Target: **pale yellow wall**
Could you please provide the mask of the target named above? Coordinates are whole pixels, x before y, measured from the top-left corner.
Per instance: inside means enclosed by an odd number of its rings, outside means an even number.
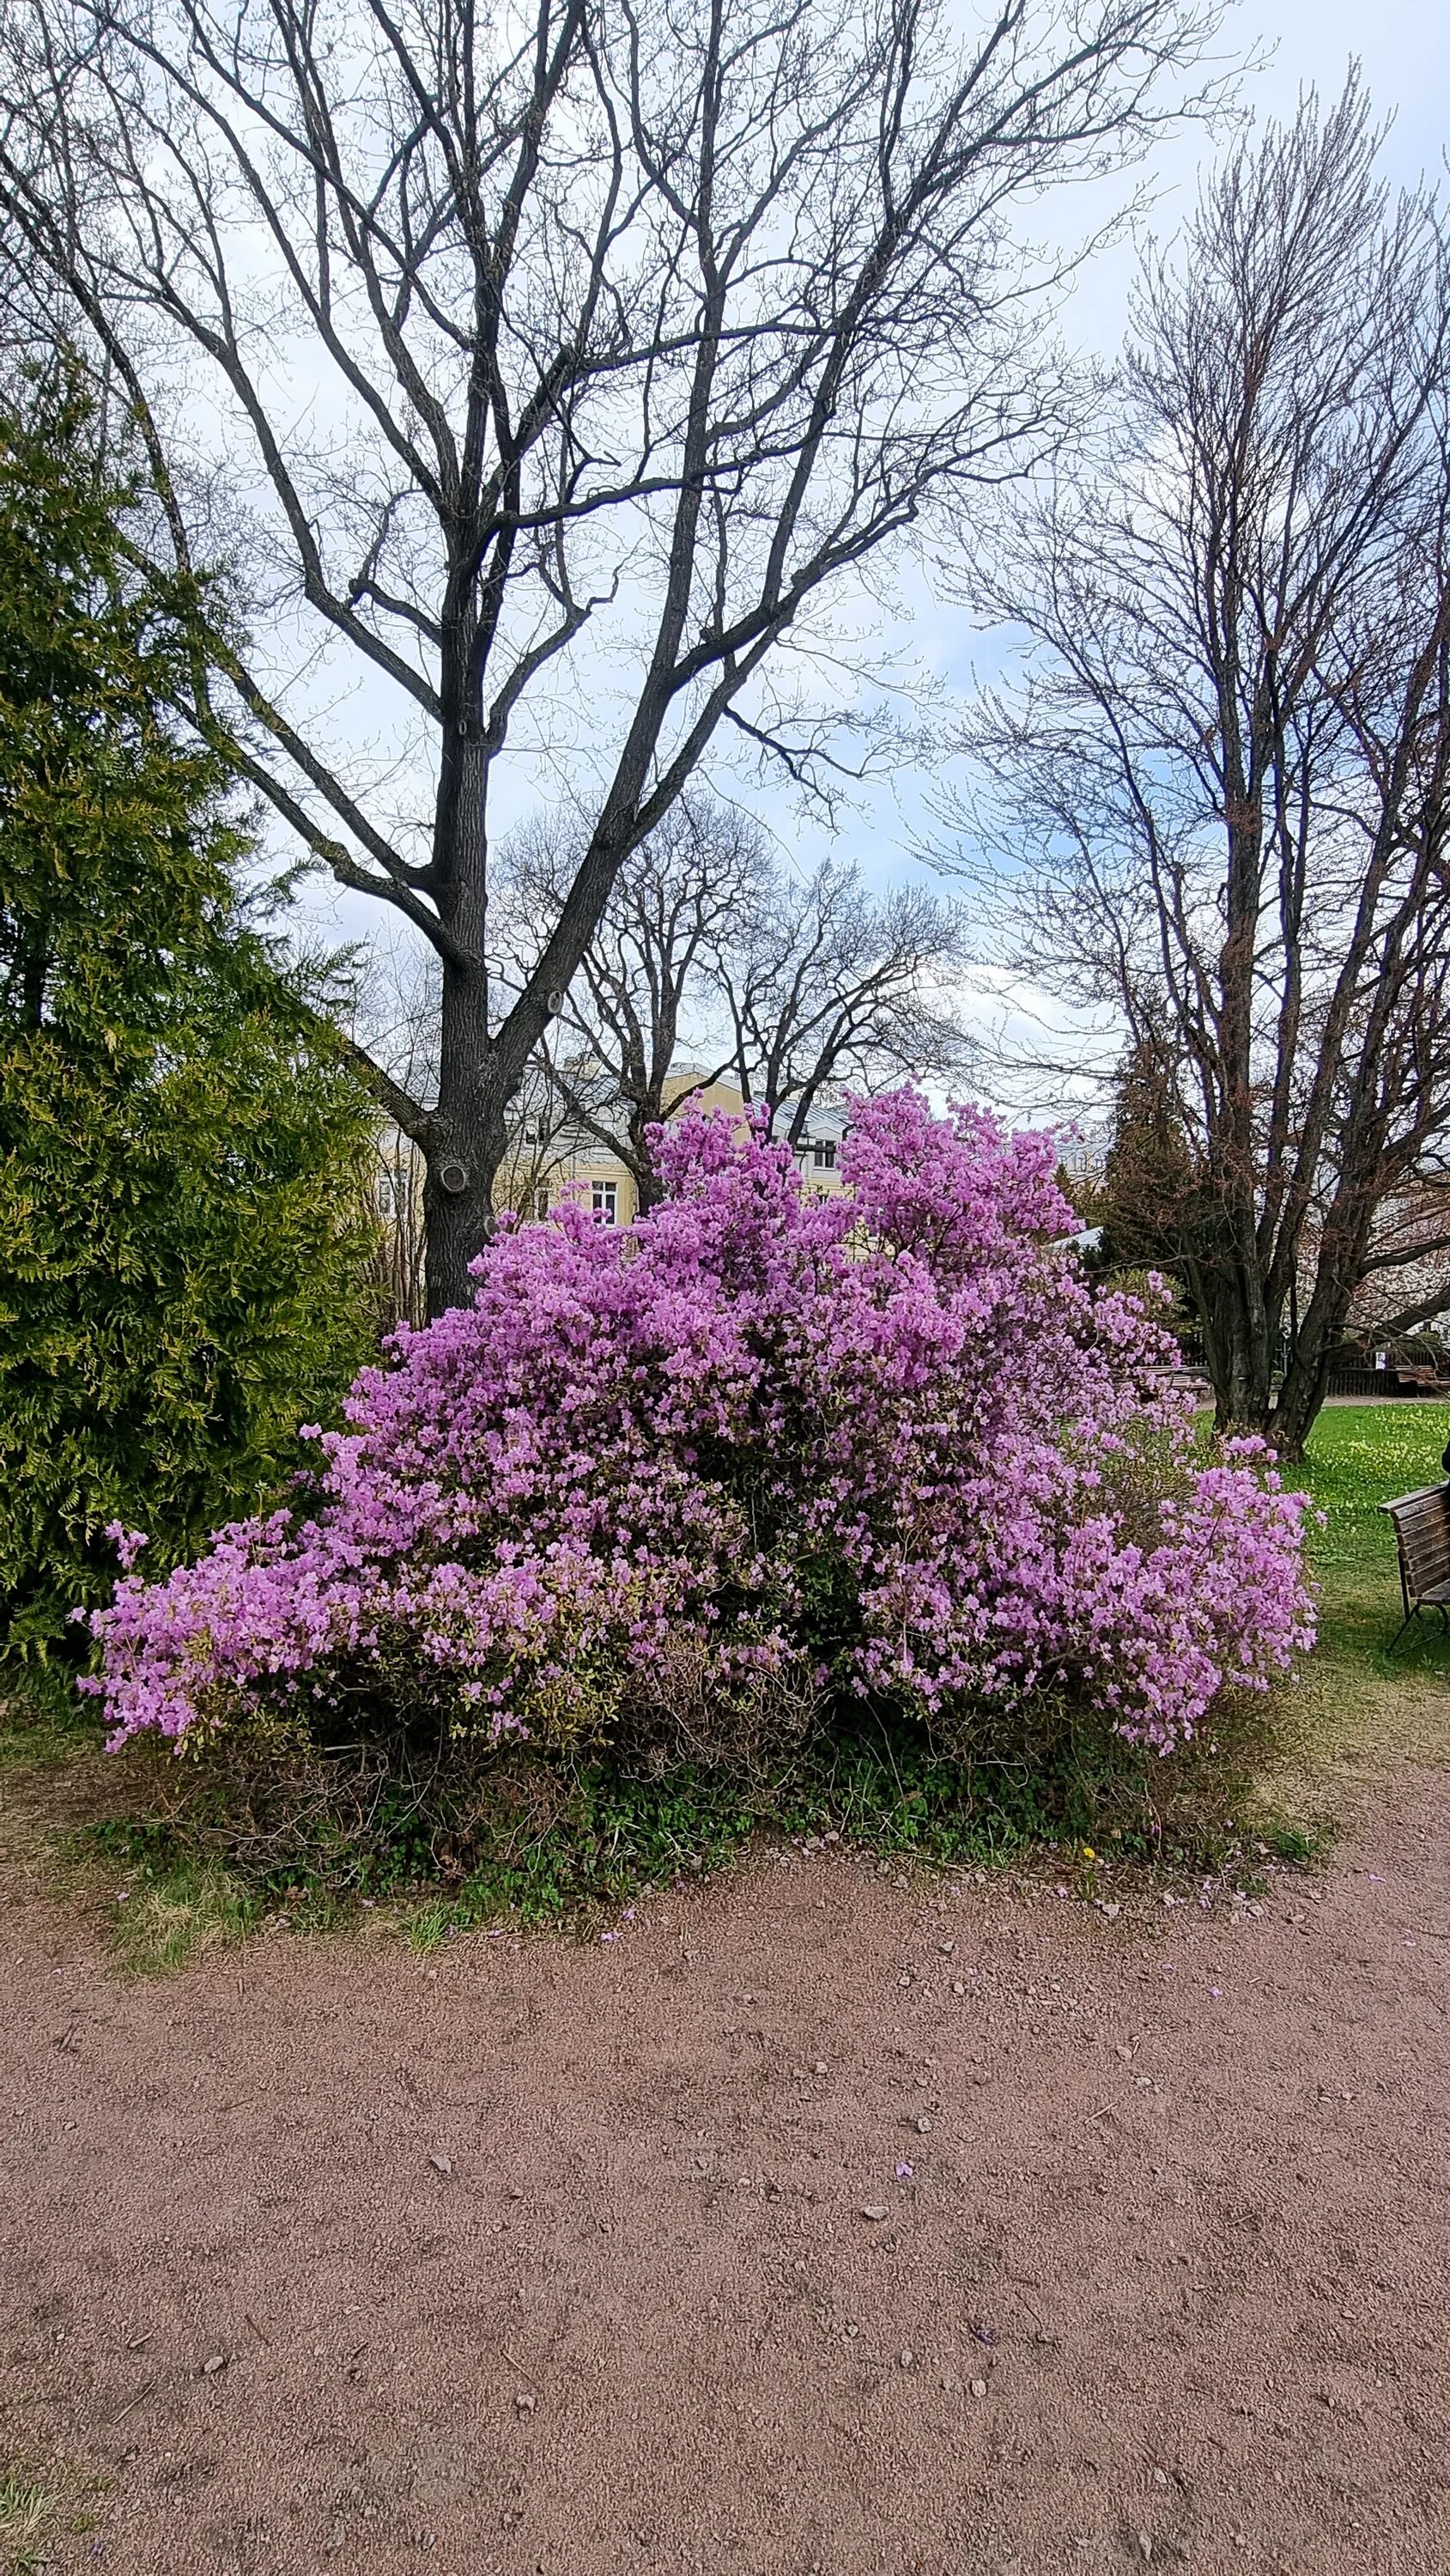
[[[674,1104],[687,1092],[691,1094],[689,1109],[709,1113],[722,1112],[734,1120],[742,1122],[746,1113],[740,1088],[724,1079],[696,1086],[698,1080],[687,1071],[667,1077],[665,1088],[666,1103]]]
[[[580,1137],[571,1149],[554,1155],[540,1180],[548,1189],[551,1204],[574,1184],[612,1183],[616,1189],[616,1221],[621,1227],[632,1223],[638,1212],[636,1184],[623,1163],[602,1144]],[[533,1177],[533,1159],[528,1152],[522,1152],[500,1170],[497,1204],[515,1205]],[[739,1088],[720,1081],[703,1086],[692,1106],[738,1119],[745,1115]],[[670,1077],[666,1087],[667,1099],[674,1101],[691,1088],[691,1076],[686,1072]]]
[[[537,1180],[547,1188],[551,1205],[573,1184],[614,1183],[617,1224],[631,1225],[638,1211],[635,1181],[621,1161],[604,1146],[581,1137],[569,1151],[555,1155]],[[693,1088],[694,1078],[686,1070],[668,1078],[666,1098],[672,1103],[690,1093],[689,1107],[743,1122],[746,1112],[739,1087],[722,1079]],[[499,1205],[519,1205],[535,1178],[535,1156],[524,1150],[501,1170],[495,1201]],[[832,1196],[843,1187],[839,1169],[815,1170],[808,1151],[801,1167],[804,1183],[810,1190]]]

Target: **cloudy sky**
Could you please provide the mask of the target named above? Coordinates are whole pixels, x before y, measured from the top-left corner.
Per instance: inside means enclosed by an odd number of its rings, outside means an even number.
[[[1396,185],[1444,181],[1444,158],[1450,146],[1450,7],[1445,0],[1386,0],[1370,9],[1360,0],[1242,0],[1226,17],[1220,49],[1229,57],[1257,51],[1262,63],[1242,84],[1242,109],[1256,120],[1291,117],[1302,92],[1316,88],[1324,98],[1338,94],[1353,60],[1358,60],[1377,121],[1388,126],[1380,160],[1386,175]],[[1084,355],[1110,359],[1121,345],[1137,248],[1126,239],[1102,254],[1081,274],[1060,320],[1067,342]],[[975,672],[996,663],[996,642],[972,633],[958,612],[938,609],[927,594],[912,603],[916,650],[951,690],[969,690]],[[1192,211],[1200,167],[1215,147],[1199,130],[1181,132],[1159,151],[1150,167],[1154,194],[1146,226],[1155,240],[1169,241]],[[898,798],[881,798],[852,830],[869,864],[895,864],[912,828],[892,828],[892,803],[914,809],[916,781],[902,779]]]
[[[1368,10],[1360,0],[1242,0],[1226,16],[1220,49],[1231,58],[1257,53],[1259,64],[1241,83],[1241,109],[1256,121],[1290,117],[1305,90],[1336,96],[1357,60],[1378,123],[1387,126],[1380,164],[1393,185],[1444,184],[1450,135],[1450,9],[1445,0],[1387,0]],[[841,835],[870,873],[889,879],[916,873],[910,853],[915,841],[938,839],[930,812],[934,781],[908,769],[843,821]],[[937,604],[923,586],[912,601],[911,646],[940,685],[947,705],[1003,666],[1006,639],[974,632],[959,611]],[[1124,240],[1099,256],[1076,283],[1060,322],[1068,343],[1085,356],[1111,359],[1121,345],[1138,244]],[[1146,229],[1155,241],[1169,241],[1192,212],[1200,168],[1216,146],[1199,131],[1184,131],[1159,150],[1150,168],[1153,196]],[[1071,1062],[1087,1043],[1087,1030],[1067,1030],[1060,1013],[1039,996],[983,978],[968,1009],[1000,1037],[1025,1028],[1017,1003],[1034,1029],[1031,1046],[1055,1032],[1044,1051]],[[1035,1117],[1079,1116],[1096,1126],[1097,1082],[997,1086],[984,1066],[981,1084]],[[813,837],[795,825],[795,846],[809,856]],[[1101,1058],[1105,1065],[1117,1053],[1114,1039]]]
[[[1243,0],[1227,14],[1219,48],[1225,62],[1255,51],[1261,59],[1242,85],[1242,106],[1255,119],[1290,115],[1303,89],[1336,95],[1353,59],[1358,59],[1376,115],[1390,126],[1382,153],[1384,171],[1395,183],[1442,177],[1450,93],[1450,9],[1444,0],[1379,0],[1371,10],[1353,0]],[[970,691],[975,673],[1001,664],[1002,639],[973,635],[962,613],[937,603],[924,579],[898,585],[899,623],[883,639],[934,681],[949,705],[953,693]],[[882,882],[913,872],[911,848],[925,828],[927,780],[910,770],[866,795],[838,821],[840,840]],[[1086,355],[1110,357],[1120,343],[1135,250],[1122,241],[1080,275],[1060,320],[1068,344]],[[1163,145],[1151,167],[1154,200],[1148,222],[1155,239],[1170,239],[1191,209],[1201,158],[1213,147],[1201,131],[1186,131]],[[829,846],[825,830],[768,788],[752,796],[786,852],[803,867]],[[308,900],[321,925],[333,936],[376,936],[379,908],[317,885]],[[364,716],[366,689],[353,705]]]

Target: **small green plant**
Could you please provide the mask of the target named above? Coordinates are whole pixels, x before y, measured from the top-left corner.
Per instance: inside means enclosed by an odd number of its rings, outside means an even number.
[[[418,1950],[430,1950],[451,1933],[507,1917],[532,1926],[570,1925],[583,1931],[645,1889],[704,1875],[737,1853],[769,1813],[769,1802],[747,1783],[708,1773],[671,1774],[666,1780],[634,1780],[594,1768],[561,1780],[516,1764],[498,1805],[481,1830],[477,1852],[451,1892],[432,1893],[409,1919],[409,1939]]]
[[[22,2465],[0,2469],[0,2569],[4,2576],[36,2576],[46,2563],[45,2539],[54,2526],[55,2511],[53,2493]]]
[[[1285,1865],[1307,1869],[1323,1856],[1329,1836],[1326,1827],[1306,1829],[1286,1821],[1277,1820],[1264,1825],[1260,1838],[1273,1858]]]
[[[1061,1854],[1087,1897],[1098,1892],[1100,1868],[1215,1869],[1237,1864],[1246,1842],[1237,1818],[1256,1811],[1249,1783],[1263,1740],[1255,1708],[1225,1719],[1215,1751],[1177,1756],[1173,1769],[1100,1730],[1066,1732],[1028,1762],[943,1754],[924,1731],[862,1719],[850,1732],[824,1730],[772,1774],[744,1778],[717,1771],[672,1772],[661,1779],[630,1779],[600,1767],[564,1777],[517,1757],[468,1857],[454,1855],[451,1888],[430,1884],[407,1926],[413,1946],[427,1951],[452,1934],[501,1919],[587,1930],[649,1888],[702,1877],[737,1853],[756,1831],[797,1840],[828,1840],[882,1857],[956,1869],[1022,1865],[1041,1853]],[[1295,1827],[1260,1820],[1260,1833],[1282,1832],[1288,1857],[1310,1843]]]
[[[189,1852],[168,1823],[108,1820],[81,1837],[81,1848],[125,1870],[131,1882],[116,1895],[114,1942],[123,1971],[134,1976],[164,1975],[216,1950],[237,1945],[257,1926],[262,1910],[257,1892],[217,1862]]]

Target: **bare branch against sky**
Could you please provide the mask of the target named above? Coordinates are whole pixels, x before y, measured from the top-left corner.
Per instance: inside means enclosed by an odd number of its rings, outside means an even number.
[[[1014,520],[999,569],[971,586],[974,608],[1012,620],[1029,642],[1023,684],[984,697],[967,729],[976,787],[960,824],[1009,961],[1067,1005],[1111,1011],[1142,1062],[1163,1068],[1186,1155],[1182,1205],[1162,1208],[1162,1252],[1182,1268],[1202,1324],[1222,1420],[1267,1425],[1297,1455],[1360,1283],[1380,1266],[1423,1256],[1426,1230],[1395,1221],[1444,1176],[1450,1093],[1450,254],[1442,205],[1421,190],[1395,198],[1377,177],[1377,133],[1354,79],[1336,104],[1246,137],[1210,177],[1186,241],[1144,267],[1124,380],[1095,437]],[[1270,1389],[1286,1326],[1290,1361],[1277,1400]]]
[[[1053,281],[1081,248],[1036,258],[1025,242],[1045,191],[1119,170],[1192,103],[1214,0],[1021,0],[967,19],[929,0],[553,0],[476,15],[472,0],[13,0],[4,17],[0,224],[12,312],[50,300],[132,399],[145,425],[169,549],[189,566],[246,528],[239,614],[198,673],[193,716],[319,863],[411,924],[442,961],[438,1097],[388,1099],[426,1157],[431,1304],[457,1301],[486,1227],[509,1099],[576,970],[623,859],[659,822],[728,727],[808,779],[820,771],[807,646],[830,635],[832,608],[942,504],[1015,473],[1059,433],[1064,401],[1045,335]],[[520,986],[497,992],[489,949],[489,857],[500,767],[520,738],[543,739],[586,632],[612,675],[595,717],[592,806],[574,878]],[[256,612],[263,602],[382,682],[431,746],[431,811],[404,816],[337,761],[303,694],[278,701]],[[796,642],[800,678],[781,687],[781,652]]]
[[[753,820],[696,788],[685,790],[661,824],[625,860],[544,1050],[551,1085],[574,1125],[618,1153],[632,1173],[642,1207],[658,1194],[649,1131],[723,1079],[795,1147],[807,1133],[816,1104],[849,1083],[867,1090],[885,1081],[961,1072],[969,1053],[953,991],[967,946],[961,908],[926,886],[869,891],[855,863],[831,856],[806,873],[785,867]],[[522,956],[568,895],[578,851],[562,817],[540,817],[503,854],[503,913]]]

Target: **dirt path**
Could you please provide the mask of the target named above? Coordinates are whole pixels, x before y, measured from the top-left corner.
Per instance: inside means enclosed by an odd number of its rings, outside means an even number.
[[[1082,2576],[1143,2565],[1325,2576],[1442,2576],[1450,2566],[1446,2131],[1450,1966],[1450,1781],[1402,1774],[1318,1884],[1282,1881],[1257,1916],[1186,1905],[1111,1922],[1079,1905],[973,1887],[938,1901],[823,1850],[650,1906],[597,1948],[470,1938],[426,1968],[401,1950],[271,1939],[163,1984],[121,1987],[76,1919],[18,1897],[0,1921],[0,2455],[66,2464],[68,2514],[89,2477],[96,2531],[62,2536],[49,2563],[114,2576],[402,2576],[621,2576],[636,2569],[729,2576]]]

